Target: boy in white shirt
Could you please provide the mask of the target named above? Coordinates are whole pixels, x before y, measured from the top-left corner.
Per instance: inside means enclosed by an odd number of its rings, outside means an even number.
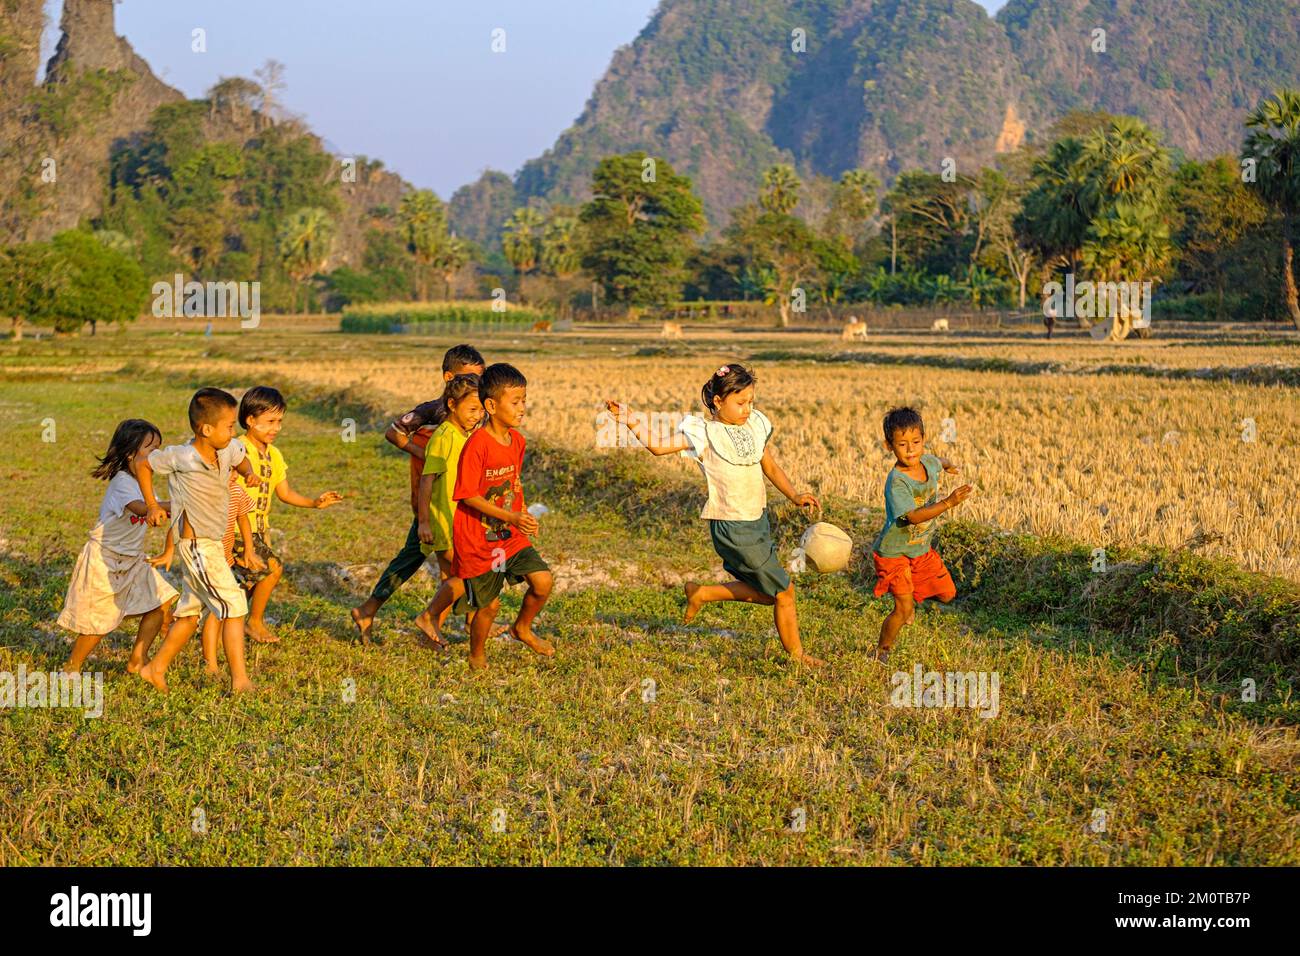
[[[182,560],[183,588],[174,613],[174,622],[156,655],[138,671],[141,677],[165,693],[168,689],[165,678],[167,667],[197,629],[199,613],[204,607],[222,623],[222,639],[232,678],[232,691],[238,693],[254,689],[245,672],[244,619],[247,613],[246,599],[226,561],[222,541],[228,520],[229,498],[229,476],[232,469],[253,485],[264,482],[247,463],[244,446],[234,437],[238,403],[231,394],[216,388],[202,388],[190,399],[189,418],[194,438],[188,443],[154,450],[139,466],[139,482],[148,511],[148,523],[156,527],[168,520],[168,514],[158,503],[153,490],[154,474],[167,476],[171,497],[171,525],[180,528],[178,551]]]

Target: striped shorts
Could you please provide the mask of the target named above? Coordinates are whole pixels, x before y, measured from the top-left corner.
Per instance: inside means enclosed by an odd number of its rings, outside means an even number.
[[[180,597],[174,612],[174,618],[197,616],[204,607],[219,620],[246,617],[248,609],[244,592],[239,586],[225,558],[222,541],[205,538],[181,538],[176,547],[181,560],[183,584]]]

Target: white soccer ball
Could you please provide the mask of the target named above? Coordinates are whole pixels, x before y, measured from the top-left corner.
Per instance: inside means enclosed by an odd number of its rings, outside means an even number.
[[[851,556],[853,543],[851,537],[844,531],[835,525],[825,522],[817,522],[807,528],[801,538],[800,547],[809,566],[819,573],[831,573],[841,571],[848,567]]]

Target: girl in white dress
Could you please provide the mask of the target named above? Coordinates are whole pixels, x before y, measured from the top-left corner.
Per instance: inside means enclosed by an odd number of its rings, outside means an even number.
[[[658,442],[645,422],[628,423],[626,411],[617,401],[606,401],[607,409],[656,456],[681,453],[697,461],[708,485],[708,500],[699,517],[708,520],[712,542],[725,570],[737,580],[715,584],[686,583],[686,622],[691,622],[705,602],[741,601],[774,607],[775,625],[784,648],[793,660],[815,667],[824,663],[802,650],[792,581],[777,557],[767,509],[765,477],[794,504],[811,510],[821,508],[814,494],[796,492],[768,446],[773,425],[754,405],[755,379],[750,370],[735,364],[720,367],[703,387],[701,397],[709,417],[687,415],[679,424],[676,432],[668,441]]]
[[[133,674],[140,669],[164,621],[164,609],[178,594],[159,572],[157,566],[170,566],[174,543],[169,529],[163,554],[150,559],[143,552],[147,510],[136,476],[137,463],[161,445],[161,434],[153,424],[136,418],[119,422],[108,449],[91,476],[109,481],[97,520],[76,562],[58,624],[78,635],[63,670],[67,673],[78,673],[85,659],[106,634],[117,628],[126,617],[140,616],[137,638],[126,669]]]

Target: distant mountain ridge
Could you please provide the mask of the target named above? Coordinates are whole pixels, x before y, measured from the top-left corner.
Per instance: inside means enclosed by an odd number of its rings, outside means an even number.
[[[725,224],[730,208],[753,197],[764,169],[774,162],[791,161],[803,175],[837,175],[854,166],[871,169],[887,182],[904,168],[938,169],[946,156],[969,169],[1044,133],[1055,119],[1074,108],[1136,114],[1164,134],[1166,143],[1195,158],[1238,150],[1245,113],[1278,85],[1300,83],[1300,0],[1012,0],[993,17],[972,0],[664,0],[634,43],[619,49],[578,119],[543,155],[523,164],[508,198],[497,172],[489,190],[478,182],[472,204],[453,196],[453,222],[459,213],[541,197],[556,203],[586,199],[591,170],[602,155],[639,149],[663,156],[694,181],[714,228]],[[479,222],[465,222],[466,231],[481,241]],[[795,52],[796,30],[802,30],[806,52]]]

